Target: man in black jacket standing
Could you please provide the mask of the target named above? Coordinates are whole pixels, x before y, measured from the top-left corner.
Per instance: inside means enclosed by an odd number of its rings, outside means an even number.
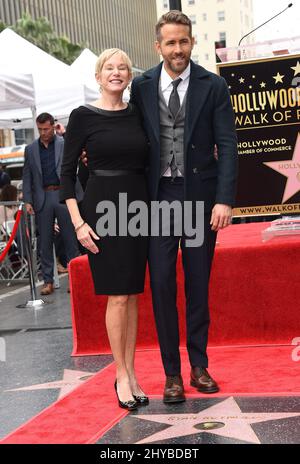
[[[180,360],[178,318],[176,303],[176,262],[180,243],[184,268],[186,301],[187,347],[191,366],[190,383],[202,393],[216,393],[219,389],[217,383],[208,373],[207,345],[209,322],[208,297],[209,279],[217,232],[231,223],[232,206],[234,202],[237,174],[237,141],[233,112],[228,89],[224,79],[193,63],[191,54],[194,43],[191,22],[187,16],[176,10],[163,15],[156,27],[157,38],[156,47],[164,62],[133,80],[132,87],[132,100],[142,112],[145,127],[150,143],[149,189],[152,200],[172,202],[173,201],[204,201],[204,243],[198,247],[188,247],[185,234],[180,237],[174,235],[150,238],[149,264],[154,311],[162,358],[166,376],[164,403],[181,402],[185,400]],[[218,156],[214,155],[216,145],[218,150]]]
[[[38,116],[36,121],[40,136],[39,138],[25,148],[25,159],[23,171],[23,197],[28,214],[36,214],[37,225],[39,234],[39,245],[42,272],[44,281],[44,285],[41,291],[41,295],[49,295],[54,291],[53,280],[53,272],[54,260],[53,253],[54,231],[54,221],[56,217],[64,243],[67,262],[79,255],[77,240],[74,230],[66,205],[61,204],[59,200],[60,178],[60,174],[64,143],[64,139],[55,133],[55,122],[53,116],[48,113],[43,113]],[[78,187],[79,201],[82,197],[82,192],[77,182]]]

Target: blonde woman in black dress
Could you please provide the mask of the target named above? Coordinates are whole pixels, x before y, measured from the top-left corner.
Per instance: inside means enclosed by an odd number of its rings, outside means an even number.
[[[116,376],[115,387],[120,406],[132,411],[139,405],[148,404],[148,399],[139,385],[135,375],[134,362],[138,317],[137,294],[144,291],[145,272],[147,256],[147,237],[118,236],[118,227],[116,236],[97,236],[96,224],[101,215],[95,211],[99,202],[107,200],[113,202],[116,208],[116,217],[119,217],[118,205],[119,193],[127,193],[128,203],[137,200],[148,202],[145,175],[144,173],[148,155],[148,144],[137,109],[132,105],[123,102],[123,93],[132,78],[130,58],[120,49],[108,49],[101,54],[96,65],[96,79],[101,89],[101,97],[90,105],[80,106],[71,113],[66,133],[64,155],[61,173],[61,199],[66,202],[78,239],[87,250],[96,294],[108,295],[108,302],[106,312],[106,325],[113,356],[116,364]],[[75,181],[78,160],[84,147],[87,151],[89,176],[80,214],[75,197]]]

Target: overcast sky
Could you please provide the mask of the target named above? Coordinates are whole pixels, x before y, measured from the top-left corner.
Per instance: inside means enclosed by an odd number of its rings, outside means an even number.
[[[292,7],[256,32],[256,41],[263,41],[271,39],[278,39],[288,37],[300,36],[300,0],[288,1],[290,0],[253,0],[254,10],[254,28],[281,11],[291,3],[293,3]]]

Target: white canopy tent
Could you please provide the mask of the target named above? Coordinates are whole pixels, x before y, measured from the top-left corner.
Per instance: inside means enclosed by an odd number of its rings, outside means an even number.
[[[35,102],[35,96],[34,89],[33,78],[31,74],[15,74],[14,79],[10,76],[12,75],[0,74],[0,110],[6,110],[15,109],[17,105],[17,107],[24,108],[34,106]]]
[[[74,108],[85,102],[84,88],[80,80],[69,66],[56,59],[7,28],[0,35],[1,72],[0,77],[0,128],[15,128],[34,127],[33,121],[34,115],[43,112],[48,112],[58,119],[67,118]]]
[[[99,97],[99,87],[95,79],[95,65],[98,57],[90,50],[86,48],[82,52],[76,60],[70,66],[75,75],[78,77],[84,86],[85,98],[87,102],[95,100]]]

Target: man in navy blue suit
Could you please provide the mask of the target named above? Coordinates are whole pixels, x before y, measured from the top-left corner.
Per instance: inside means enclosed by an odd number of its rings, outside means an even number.
[[[64,139],[56,134],[55,120],[51,114],[47,113],[42,113],[37,117],[36,122],[40,137],[34,141],[25,148],[25,159],[23,171],[23,197],[28,214],[35,214],[39,233],[41,267],[44,281],[44,285],[41,291],[41,295],[48,295],[54,292],[53,280],[54,266],[53,250],[54,232],[54,220],[57,218],[64,244],[67,260],[67,262],[79,255],[78,245],[76,235],[66,205],[60,204],[59,200],[60,176],[64,145]],[[83,194],[79,182],[76,183],[79,202],[82,198]]]
[[[198,247],[189,247],[184,234],[180,237],[174,235],[150,238],[149,261],[153,305],[163,364],[166,376],[164,403],[177,403],[185,400],[179,349],[178,314],[176,304],[176,265],[179,243],[181,247],[185,279],[187,347],[191,367],[190,384],[203,393],[216,393],[219,389],[217,383],[208,373],[207,345],[209,322],[208,295],[209,279],[217,232],[231,223],[232,207],[234,203],[237,174],[237,141],[233,112],[228,89],[224,79],[195,64],[190,58],[194,43],[191,22],[188,17],[179,11],[171,11],[161,17],[156,27],[156,47],[164,62],[133,80],[131,102],[136,104],[142,113],[151,148],[148,178],[151,200],[172,202],[179,201],[204,201],[204,243]],[[216,145],[218,156],[214,155]]]

